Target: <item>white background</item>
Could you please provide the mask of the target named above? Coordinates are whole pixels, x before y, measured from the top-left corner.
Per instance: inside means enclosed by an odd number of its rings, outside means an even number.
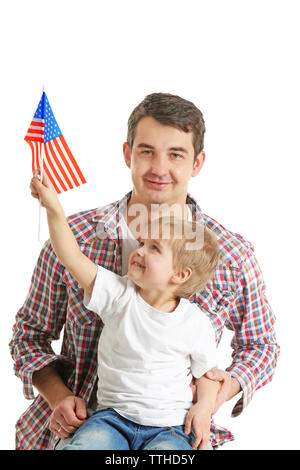
[[[237,439],[221,449],[299,449],[299,371],[299,279],[299,192],[299,18],[297,1],[185,0],[118,1],[72,0],[12,0],[1,2],[0,17],[1,71],[1,291],[1,449],[14,449],[14,423],[30,403],[23,398],[21,381],[14,376],[8,347],[15,315],[25,300],[34,266],[42,244],[48,237],[45,212],[42,217],[42,242],[37,241],[38,202],[30,197],[31,151],[23,139],[40,99],[43,85],[59,125],[88,182],[83,186],[59,196],[67,214],[104,205],[122,197],[131,187],[130,174],[122,159],[122,144],[126,140],[127,120],[133,108],[149,93],[162,91],[180,95],[196,104],[203,111],[207,129],[205,141],[207,160],[199,176],[191,181],[190,190],[204,211],[230,230],[240,233],[254,244],[267,286],[267,295],[277,318],[276,328],[281,354],[273,381],[255,394],[251,403],[238,419],[229,417],[234,401],[225,404],[216,416],[216,421],[233,432]],[[224,367],[230,363],[230,333],[225,333],[219,350],[220,364]],[[59,352],[59,343],[53,346]]]

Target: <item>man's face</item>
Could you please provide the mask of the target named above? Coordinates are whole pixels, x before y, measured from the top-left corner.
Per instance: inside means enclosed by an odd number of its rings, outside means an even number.
[[[146,204],[161,204],[166,203],[170,205],[176,203],[181,204],[185,203],[189,179],[197,175],[202,167],[205,157],[204,152],[201,152],[194,160],[194,149],[192,141],[192,132],[187,133],[171,126],[164,125],[160,123],[153,118],[148,116],[141,119],[137,125],[135,138],[133,144],[132,153],[127,143],[124,143],[123,150],[126,164],[131,170],[132,179],[134,188],[132,194],[134,202]]]

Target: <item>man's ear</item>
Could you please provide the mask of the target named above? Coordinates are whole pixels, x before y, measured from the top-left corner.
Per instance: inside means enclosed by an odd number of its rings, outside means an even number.
[[[124,142],[123,147],[123,153],[125,161],[126,164],[128,168],[131,168],[131,153],[128,142]]]
[[[194,162],[193,166],[192,175],[190,176],[195,177],[199,173],[203,166],[205,161],[206,155],[204,151],[201,151],[197,156]]]
[[[192,269],[188,267],[185,267],[173,274],[173,275],[171,278],[171,283],[173,284],[180,285],[186,282],[190,277],[192,273]]]

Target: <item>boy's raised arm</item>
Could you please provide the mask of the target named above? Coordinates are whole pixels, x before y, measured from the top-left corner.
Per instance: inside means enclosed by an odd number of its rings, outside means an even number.
[[[30,184],[31,193],[34,198],[41,199],[42,206],[46,208],[47,212],[47,217],[51,242],[54,251],[60,261],[77,281],[80,285],[87,293],[91,294],[98,269],[96,264],[93,262],[81,252],[76,239],[70,228],[61,205],[59,201],[55,190],[51,182],[45,173],[43,175],[43,183],[38,178],[39,170],[36,170]]]

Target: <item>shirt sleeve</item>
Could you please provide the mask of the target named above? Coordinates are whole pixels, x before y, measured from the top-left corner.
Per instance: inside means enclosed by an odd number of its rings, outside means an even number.
[[[56,355],[51,346],[51,342],[58,339],[61,331],[65,322],[67,303],[66,287],[63,278],[63,269],[52,249],[50,241],[47,241],[44,245],[39,257],[32,276],[30,287],[27,297],[23,305],[17,313],[13,330],[13,336],[9,344],[11,355],[14,361],[14,372],[23,381],[23,391],[25,398],[30,399],[35,398],[32,382],[32,376],[34,372],[56,361],[70,361],[64,356]]]
[[[215,332],[213,327],[209,319],[203,315],[203,318],[201,318],[201,324],[194,330],[200,332],[200,336],[197,334],[196,344],[193,352],[191,355],[191,370],[192,374],[195,378],[199,378],[212,368],[217,366],[218,361],[217,357],[217,353]]]
[[[92,293],[90,296],[85,290],[83,302],[86,308],[93,311],[99,315],[104,322],[117,311],[119,311],[123,302],[130,297],[130,290],[131,284],[127,276],[120,276],[98,265],[98,269]]]
[[[226,370],[230,372],[231,376],[239,381],[243,393],[240,399],[235,405],[232,411],[232,416],[238,416],[251,400],[255,391],[270,381],[274,373],[280,349],[276,342],[274,327],[275,317],[266,297],[264,280],[261,270],[255,257],[252,249],[250,249],[237,279],[236,292],[236,298],[231,310],[227,326],[235,332],[231,345],[233,348],[233,362]]]

